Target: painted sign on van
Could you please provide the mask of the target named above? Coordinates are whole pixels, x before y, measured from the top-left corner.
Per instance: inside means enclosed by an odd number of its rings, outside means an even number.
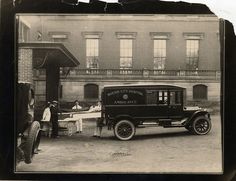
[[[144,91],[133,89],[118,89],[114,90],[109,90],[106,94],[106,98],[108,102],[108,104],[113,105],[129,105],[140,104],[144,104],[145,101],[144,96]]]

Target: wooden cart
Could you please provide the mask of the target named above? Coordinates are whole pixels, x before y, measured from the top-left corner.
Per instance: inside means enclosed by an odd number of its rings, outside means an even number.
[[[77,121],[81,119],[99,118],[101,117],[101,112],[94,112],[84,111],[82,112],[75,112],[59,113],[59,128],[62,130],[64,130],[64,134],[70,136],[72,136],[76,131],[76,121]]]

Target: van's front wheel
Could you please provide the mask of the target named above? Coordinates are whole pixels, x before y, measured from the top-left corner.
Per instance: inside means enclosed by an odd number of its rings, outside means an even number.
[[[136,131],[134,124],[131,121],[127,120],[121,120],[119,121],[115,124],[114,131],[115,136],[119,139],[125,141],[130,139],[135,135],[135,131]]]
[[[40,123],[37,121],[33,121],[33,123],[31,125],[29,132],[28,137],[26,141],[25,148],[25,163],[27,163],[28,164],[32,162],[33,157],[36,152],[37,152],[40,141],[41,134],[40,129]]]
[[[208,133],[211,129],[212,125],[211,126],[211,121],[205,117],[204,116],[200,116],[198,117],[193,121],[192,126],[192,132],[195,134],[200,135],[204,135]]]

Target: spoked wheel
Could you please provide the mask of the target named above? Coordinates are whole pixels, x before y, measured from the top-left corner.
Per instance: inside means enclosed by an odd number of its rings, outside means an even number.
[[[135,127],[133,123],[131,121],[127,120],[122,120],[118,122],[117,122],[114,128],[114,133],[117,138],[124,141],[127,140],[131,139],[135,134]]]
[[[205,117],[204,116],[200,116],[198,117],[193,121],[192,126],[192,132],[195,134],[200,135],[204,135],[208,133],[211,129],[211,121]]]
[[[37,153],[41,135],[39,134],[41,134],[40,129],[40,123],[37,121],[33,121],[29,130],[28,138],[27,139],[25,145],[24,154],[25,152],[25,163],[27,163],[28,164],[32,162],[33,157],[35,153]]]

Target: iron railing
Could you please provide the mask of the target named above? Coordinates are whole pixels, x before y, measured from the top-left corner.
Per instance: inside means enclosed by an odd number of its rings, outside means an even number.
[[[139,78],[160,79],[210,79],[219,80],[221,76],[221,72],[218,70],[163,70],[143,69],[71,69],[70,71],[66,73],[62,71],[60,73],[61,78],[75,78],[79,77],[88,78],[117,78],[121,77],[130,78]],[[35,71],[34,75],[37,77],[45,76],[45,69],[40,69]]]

